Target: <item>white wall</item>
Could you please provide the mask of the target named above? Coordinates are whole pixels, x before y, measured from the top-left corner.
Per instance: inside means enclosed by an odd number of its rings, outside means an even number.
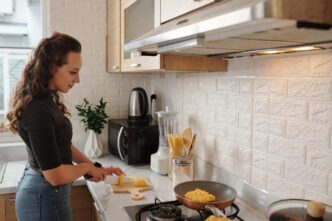
[[[150,77],[146,74],[125,74],[113,73],[111,74],[106,72],[106,0],[57,0],[55,1],[49,1],[49,9],[50,23],[48,29],[52,32],[56,31],[65,33],[71,35],[79,40],[82,45],[83,66],[80,75],[80,84],[75,85],[69,94],[65,95],[65,101],[72,115],[71,120],[73,125],[74,131],[73,143],[77,145],[82,150],[88,134],[84,132],[82,123],[80,123],[74,106],[83,102],[83,97],[96,104],[102,96],[107,103],[107,113],[114,118],[126,117],[128,113],[128,104],[130,91],[133,87],[140,86],[147,89],[148,93],[150,86]],[[107,151],[107,130],[104,130],[102,134],[103,146],[106,153]]]
[[[152,80],[152,90],[158,91],[157,96],[161,93],[167,99],[161,106],[170,105],[179,113],[179,118],[183,128],[191,126],[198,135],[195,150],[196,155],[243,178],[255,186],[285,197],[316,198],[332,204],[332,151],[331,138],[332,116],[332,51],[314,54],[301,54],[270,56],[230,60],[228,73],[218,73],[174,74],[161,76],[153,75]]]
[[[305,54],[260,57],[231,60],[228,73],[198,73],[192,74],[174,73],[146,75],[140,74],[110,74],[105,72],[106,0],[58,0],[50,2],[50,29],[67,33],[79,39],[83,46],[83,67],[81,73],[81,82],[65,97],[71,110],[74,129],[74,143],[82,148],[87,134],[83,132],[82,125],[77,122],[76,112],[73,107],[85,97],[95,102],[102,96],[109,102],[108,113],[113,117],[125,117],[127,113],[127,103],[130,90],[136,86],[142,86],[149,90],[156,93],[161,107],[166,105],[179,112],[180,129],[191,126],[198,136],[195,151],[196,155],[243,178],[258,187],[285,197],[302,197],[319,199],[332,204],[332,148],[331,144],[332,110],[332,52],[326,52],[309,55]],[[104,130],[103,138],[105,149],[107,141],[106,130]]]

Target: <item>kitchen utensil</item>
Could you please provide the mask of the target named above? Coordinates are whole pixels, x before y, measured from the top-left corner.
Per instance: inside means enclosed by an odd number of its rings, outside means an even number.
[[[106,176],[105,180],[103,181],[107,184],[114,184],[121,185],[121,184],[133,182],[133,177],[127,176]]]
[[[214,206],[219,209],[222,209],[227,207],[233,203],[237,195],[237,193],[235,189],[224,184],[216,182],[210,181],[191,181],[187,182],[181,183],[174,187],[174,191],[176,195],[177,200],[184,205],[190,208],[197,210],[202,210],[207,205]],[[189,200],[185,198],[185,194],[189,191],[192,191],[198,188],[204,190],[215,196],[216,200],[212,202],[203,203],[195,202]]]
[[[196,140],[196,134],[194,134],[190,142],[188,154],[187,152],[188,157],[189,156],[190,156],[194,145]]]
[[[332,220],[332,206],[328,205],[325,204],[325,208],[326,210],[325,215],[321,218],[315,218],[310,216],[307,211],[307,207],[310,202],[310,200],[300,199],[284,199],[275,202],[269,205],[267,209],[267,215],[266,213],[267,220],[272,221],[287,221],[291,220],[302,221],[312,221],[316,220],[323,221],[328,221]]]
[[[129,110],[128,117],[128,123],[129,123],[133,125],[144,125],[148,124],[152,116],[148,115],[149,107],[148,99],[147,95],[144,89],[139,87],[135,87],[137,88],[132,89],[129,101],[129,105],[128,110]]]
[[[142,200],[144,197],[144,195],[140,192],[150,190],[153,188],[148,180],[145,181],[149,184],[147,186],[143,187],[134,187],[132,182],[121,184],[123,185],[119,185],[113,184],[111,185],[113,194],[114,193],[130,193],[130,198],[134,200]]]
[[[151,155],[151,169],[156,172],[162,175],[167,175],[169,171],[169,166],[170,158],[169,153],[170,149],[169,144],[167,139],[167,135],[176,133],[177,127],[177,117],[176,119],[177,114],[176,112],[166,111],[158,111],[160,112],[156,112],[158,117],[159,140],[159,144],[158,151],[154,154]]]
[[[190,148],[190,143],[192,139],[192,132],[191,128],[186,128],[183,132],[183,138],[184,146],[186,150],[186,154],[188,157],[188,155]]]

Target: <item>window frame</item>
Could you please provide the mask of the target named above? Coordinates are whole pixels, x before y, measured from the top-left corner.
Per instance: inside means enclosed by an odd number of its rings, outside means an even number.
[[[2,71],[3,79],[3,84],[4,108],[0,111],[0,115],[4,115],[8,112],[10,96],[10,92],[9,61],[12,59],[20,59],[25,61],[26,62],[29,58],[30,55],[32,51],[32,49],[12,48],[0,48],[0,57],[3,61],[3,73]],[[11,133],[0,125],[0,144],[3,143],[9,143],[18,142],[22,141],[19,137]]]

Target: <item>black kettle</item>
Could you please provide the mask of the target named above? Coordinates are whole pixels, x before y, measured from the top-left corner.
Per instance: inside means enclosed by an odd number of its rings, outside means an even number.
[[[129,101],[129,105],[128,110],[129,110],[128,117],[128,123],[134,125],[145,125],[149,124],[151,117],[149,114],[149,103],[147,95],[144,89],[139,87],[137,87],[132,89]]]

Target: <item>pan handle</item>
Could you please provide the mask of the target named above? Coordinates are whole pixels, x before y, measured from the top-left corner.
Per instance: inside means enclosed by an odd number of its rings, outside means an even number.
[[[212,212],[214,216],[220,217],[227,218],[225,214],[219,209],[213,205],[205,205],[204,207],[205,209],[210,211]]]

